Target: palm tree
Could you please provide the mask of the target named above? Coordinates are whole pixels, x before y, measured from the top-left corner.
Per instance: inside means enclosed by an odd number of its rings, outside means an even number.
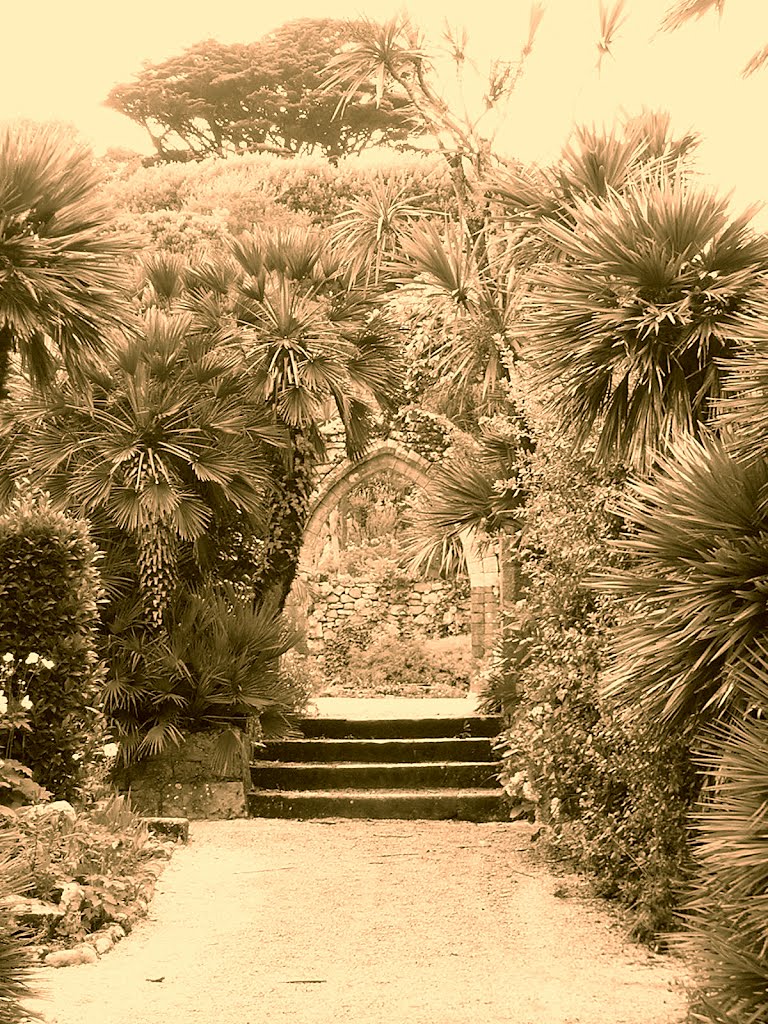
[[[17,352],[25,370],[35,385],[48,385],[53,378],[60,354],[68,371],[76,374],[85,364],[100,360],[112,333],[132,328],[132,314],[124,295],[127,284],[126,257],[131,251],[130,241],[113,229],[111,211],[98,194],[100,179],[88,150],[73,144],[59,127],[23,125],[0,130],[0,394],[4,395],[10,355]]]
[[[116,593],[135,586],[129,558],[138,559],[139,589],[148,618],[157,626],[176,587],[208,568],[212,556],[209,536],[219,519],[233,513],[250,522],[261,515],[270,484],[267,449],[282,443],[279,431],[269,421],[243,364],[239,351],[196,323],[192,313],[149,308],[143,316],[141,333],[116,345],[111,367],[89,372],[87,392],[66,379],[42,397],[28,391],[19,401],[9,428],[17,433],[19,421],[26,429],[11,455],[11,467],[44,485],[57,505],[92,519],[96,532],[104,534],[113,574],[107,581]]]
[[[431,53],[420,33],[404,14],[380,24],[367,18],[357,20],[350,25],[351,43],[330,60],[326,88],[344,90],[343,104],[350,101],[362,86],[373,86],[378,104],[388,94],[409,102],[411,115],[432,135],[451,172],[461,217],[471,222],[479,196],[472,194],[493,164],[493,141],[498,128],[492,125],[493,117],[514,92],[531,52],[544,12],[543,4],[532,2],[527,35],[516,61],[494,61],[482,89],[482,101],[475,110],[457,114],[446,100],[435,67],[435,55]],[[443,48],[451,59],[461,84],[471,62],[467,57],[467,37],[447,30]]]
[[[372,437],[375,414],[396,402],[401,375],[399,347],[393,327],[381,309],[379,291],[373,286],[359,287],[325,235],[315,231],[295,229],[273,233],[250,233],[237,238],[231,249],[243,273],[232,292],[232,315],[254,384],[276,427],[286,432],[290,443],[285,453],[275,452],[270,464],[275,487],[267,501],[264,564],[259,594],[282,608],[296,571],[316,462],[323,452],[322,424],[336,414],[345,428],[348,455],[354,458],[363,453]]]
[[[653,724],[657,730],[700,736],[704,724],[733,718],[744,709],[744,695],[739,683],[739,666],[749,663],[763,639],[768,608],[764,583],[768,570],[765,495],[768,484],[768,463],[762,460],[738,461],[731,456],[722,440],[706,436],[701,442],[690,437],[677,442],[652,478],[634,482],[620,508],[628,529],[618,547],[632,557],[627,569],[614,571],[600,583],[601,589],[622,599],[630,613],[615,635],[615,663],[606,683],[606,693],[626,714]]]

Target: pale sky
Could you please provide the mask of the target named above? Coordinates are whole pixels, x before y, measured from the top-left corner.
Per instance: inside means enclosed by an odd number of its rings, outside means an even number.
[[[711,14],[673,34],[655,34],[659,21],[670,0],[627,0],[628,18],[598,76],[595,66],[599,0],[544,0],[546,11],[535,48],[499,135],[499,148],[523,159],[545,161],[556,157],[574,122],[610,122],[622,108],[633,114],[643,106],[670,109],[676,130],[697,129],[704,137],[702,171],[726,191],[734,190],[736,205],[768,200],[765,110],[768,99],[768,68],[743,81],[739,71],[753,52],[768,41],[768,3],[764,0],[728,0],[722,20]],[[435,39],[443,19],[468,30],[471,49],[481,62],[491,56],[506,59],[516,56],[526,30],[529,0],[408,0],[287,0],[266,6],[247,0],[136,0],[112,5],[100,0],[41,0],[8,4],[3,9],[3,57],[0,63],[0,120],[20,117],[69,121],[98,151],[116,145],[151,152],[144,130],[101,105],[112,85],[131,79],[144,61],[157,62],[209,37],[226,42],[249,42],[298,17],[353,17],[364,13],[380,20],[404,9]]]

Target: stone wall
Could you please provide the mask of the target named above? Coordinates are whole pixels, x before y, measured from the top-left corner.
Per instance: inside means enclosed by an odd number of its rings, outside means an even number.
[[[393,580],[361,580],[342,574],[330,576],[309,576],[304,579],[309,597],[304,608],[310,650],[318,650],[332,640],[337,630],[343,626],[377,623],[400,636],[419,634],[430,636],[449,635],[470,632],[471,608],[468,584],[464,581],[433,580],[416,582],[400,577]]]
[[[250,788],[249,758],[246,744],[232,765],[221,767],[217,755],[218,733],[198,733],[189,735],[179,746],[172,745],[162,754],[147,758],[123,768],[117,777],[118,787],[130,794],[132,804],[142,815],[172,817],[182,816],[190,819],[223,819],[247,817],[247,793]]]

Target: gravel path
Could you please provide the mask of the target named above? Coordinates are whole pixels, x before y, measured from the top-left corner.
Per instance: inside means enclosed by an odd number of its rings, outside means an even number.
[[[625,942],[613,917],[598,902],[558,895],[565,880],[554,876],[530,853],[530,826],[518,823],[493,823],[332,820],[310,822],[256,819],[243,821],[193,823],[189,847],[179,849],[161,877],[149,918],[97,964],[40,971],[39,990],[47,996],[34,1003],[49,1024],[333,1024],[677,1024],[685,1018],[682,964]]]

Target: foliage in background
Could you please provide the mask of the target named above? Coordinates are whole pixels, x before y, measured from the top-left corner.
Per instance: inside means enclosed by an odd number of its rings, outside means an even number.
[[[202,41],[159,64],[146,64],[130,83],[114,86],[105,103],[145,128],[161,160],[197,159],[208,154],[242,153],[263,150],[290,154],[319,152],[333,160],[371,145],[401,142],[418,131],[403,99],[373,103],[372,89],[362,84],[339,112],[342,91],[323,89],[324,71],[334,55],[349,40],[351,29],[347,21],[324,18],[306,18],[286,23],[254,43],[223,43],[213,40]]]
[[[391,696],[463,697],[468,693],[472,666],[468,637],[433,639],[400,637],[384,635],[376,638],[364,648],[351,647],[347,667],[342,678],[343,691],[362,697]]]
[[[406,201],[441,210],[450,210],[452,203],[447,174],[435,156],[393,155],[376,160],[342,159],[336,167],[318,157],[300,156],[288,159],[266,154],[249,154],[233,160],[206,159],[199,163],[138,168],[130,164],[114,164],[103,191],[122,221],[155,237],[159,248],[175,248],[176,235],[189,248],[196,233],[198,246],[218,247],[217,235],[226,230],[233,234],[260,228],[284,228],[305,226],[309,222],[326,225],[345,212],[354,200],[364,201],[380,181],[395,191],[402,190]]]
[[[479,73],[465,34],[447,28],[444,37],[437,46],[430,44],[406,14],[401,14],[381,24],[369,18],[358,19],[351,27],[349,44],[328,63],[326,89],[341,91],[342,109],[353,101],[359,89],[374,87],[376,104],[405,101],[419,130],[428,134],[449,168],[461,219],[474,222],[479,212],[479,221],[472,233],[475,238],[483,220],[482,197],[476,190],[493,162],[493,143],[532,48],[544,11],[540,3],[531,3],[527,36],[522,43],[517,60],[494,60]],[[437,68],[446,56],[462,91],[463,108],[459,113],[446,98],[449,89],[448,74],[444,79]]]
[[[32,768],[36,781],[58,797],[75,798],[82,782],[85,764],[103,738],[104,728],[101,715],[96,711],[104,671],[97,658],[95,633],[101,589],[96,566],[97,553],[85,524],[52,509],[45,498],[21,496],[0,520],[0,648],[22,664],[32,652],[53,663],[51,667],[28,676],[26,690],[31,706],[27,711],[30,730],[16,732],[11,751],[13,758]]]

